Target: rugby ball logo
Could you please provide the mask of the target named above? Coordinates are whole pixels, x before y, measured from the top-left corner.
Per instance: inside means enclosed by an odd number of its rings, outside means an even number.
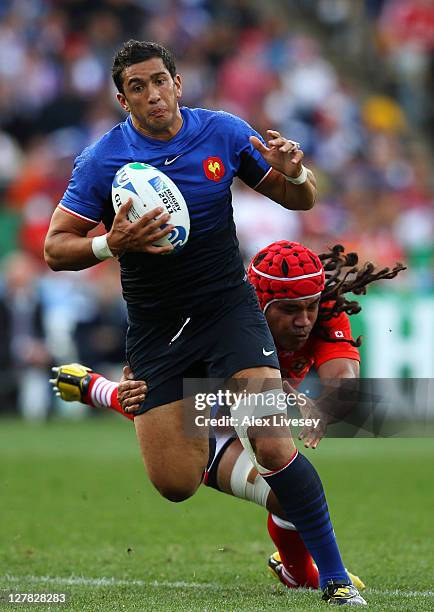
[[[173,245],[175,249],[181,247],[185,244],[187,237],[186,231],[184,227],[180,226],[176,226],[168,236],[169,242]]]
[[[128,213],[128,218],[132,223],[151,210],[157,207],[162,207],[171,215],[170,223],[175,226],[171,233],[156,242],[155,246],[166,246],[170,244],[174,247],[174,253],[179,252],[187,242],[190,230],[190,219],[187,204],[181,192],[172,180],[165,174],[156,168],[148,164],[140,162],[131,162],[123,166],[116,172],[112,184],[112,200],[115,212],[130,198],[134,201]]]

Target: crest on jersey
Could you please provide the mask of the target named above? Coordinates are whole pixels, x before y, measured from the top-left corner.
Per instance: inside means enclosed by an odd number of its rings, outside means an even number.
[[[225,174],[225,168],[221,158],[212,156],[211,156],[202,161],[205,174],[208,179],[216,182],[221,180]]]

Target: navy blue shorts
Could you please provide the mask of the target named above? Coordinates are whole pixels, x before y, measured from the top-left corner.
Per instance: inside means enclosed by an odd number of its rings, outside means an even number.
[[[197,378],[227,379],[239,371],[249,368],[266,366],[279,369],[277,354],[273,339],[265,318],[260,309],[254,290],[250,288],[243,300],[233,305],[220,305],[218,311],[185,318],[177,318],[165,321],[136,320],[131,321],[127,334],[127,359],[136,379],[147,381],[148,393],[136,415],[141,414],[155,407],[167,404],[183,398],[183,379],[188,378]]]

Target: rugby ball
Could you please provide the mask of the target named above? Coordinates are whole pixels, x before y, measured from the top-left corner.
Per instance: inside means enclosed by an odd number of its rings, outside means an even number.
[[[140,162],[132,162],[124,165],[116,172],[112,185],[112,200],[115,211],[130,198],[134,201],[128,213],[129,221],[134,222],[148,212],[157,207],[163,207],[167,213],[171,215],[169,223],[175,227],[171,233],[155,242],[155,246],[166,246],[170,244],[174,247],[172,253],[181,250],[188,240],[190,228],[190,220],[188,208],[183,195],[173,181],[165,174],[156,168],[148,164]]]

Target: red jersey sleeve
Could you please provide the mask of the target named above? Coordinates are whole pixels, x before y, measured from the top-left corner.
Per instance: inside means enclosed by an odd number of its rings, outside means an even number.
[[[312,349],[314,360],[314,366],[316,369],[326,362],[333,359],[344,358],[360,361],[360,355],[358,349],[349,343],[344,341],[334,342],[330,342],[319,337],[314,338]],[[332,339],[352,339],[352,335],[349,317],[346,313],[340,313],[338,316],[320,323]]]

